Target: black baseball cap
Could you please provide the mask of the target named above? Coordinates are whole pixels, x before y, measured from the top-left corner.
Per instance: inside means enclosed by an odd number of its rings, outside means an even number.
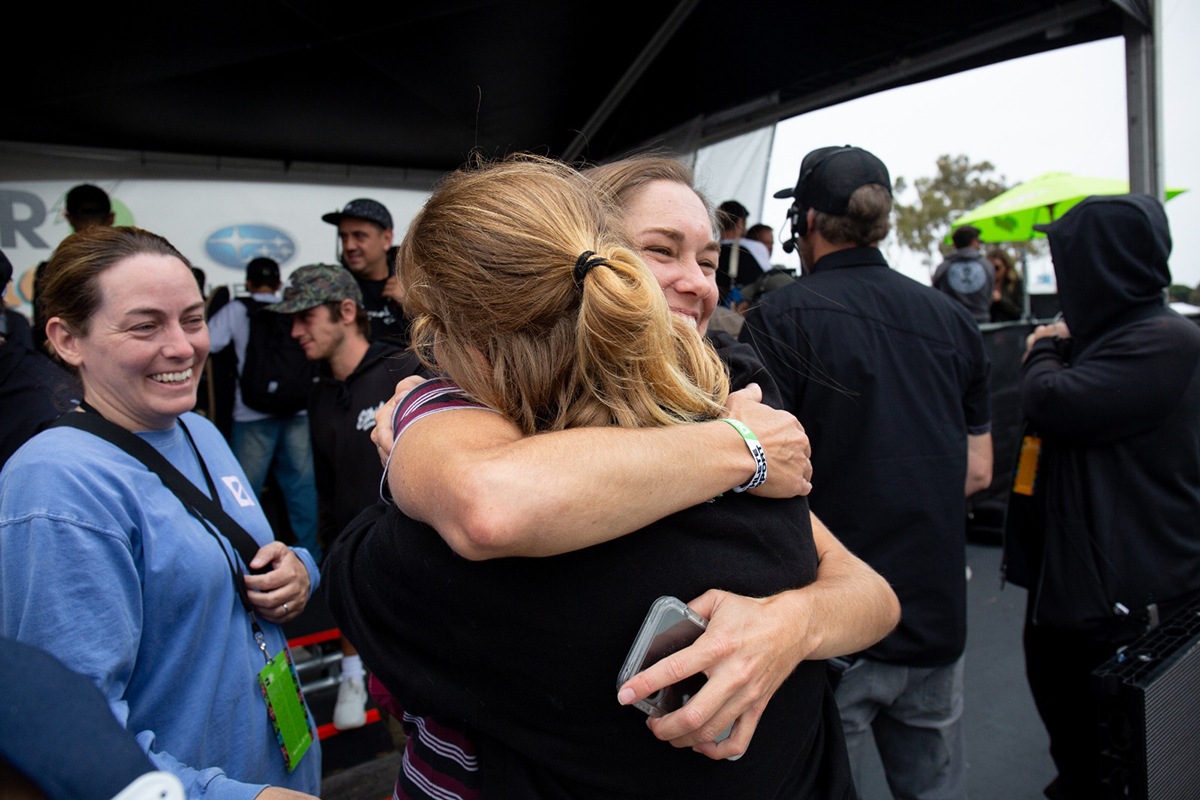
[[[281,282],[279,265],[275,260],[265,257],[257,257],[247,264],[246,274],[248,282],[256,286],[279,286]]]
[[[74,187],[66,194],[66,211],[73,216],[106,216],[112,212],[110,198],[104,190],[92,184],[83,184]]]
[[[718,210],[732,220],[743,219],[748,219],[750,212],[744,205],[735,200],[728,200],[720,204]]]
[[[801,164],[798,180],[795,186],[775,193],[774,198],[793,198],[801,208],[811,208],[831,214],[842,215],[846,213],[850,197],[857,188],[869,184],[880,184],[892,193],[890,176],[886,167],[875,155],[859,147],[844,145],[818,148],[807,154]]]
[[[328,223],[336,225],[344,218],[360,219],[374,223],[386,230],[393,229],[392,217],[384,205],[372,199],[360,198],[350,201],[341,212],[331,212],[322,216],[322,220]]]

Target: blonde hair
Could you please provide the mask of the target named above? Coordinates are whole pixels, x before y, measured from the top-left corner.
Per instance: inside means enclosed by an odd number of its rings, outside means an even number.
[[[728,394],[728,380],[719,359],[690,324],[673,316],[653,276],[610,221],[612,211],[586,179],[564,164],[533,156],[517,156],[498,163],[471,166],[447,176],[411,224],[398,253],[399,272],[406,289],[405,308],[413,319],[413,347],[427,367],[444,370],[462,389],[515,422],[526,433],[611,424],[632,427],[667,425],[716,417]],[[577,280],[576,260],[588,250],[604,261]]]

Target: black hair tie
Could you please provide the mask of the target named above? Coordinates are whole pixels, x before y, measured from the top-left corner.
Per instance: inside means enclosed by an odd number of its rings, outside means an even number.
[[[602,257],[597,256],[593,251],[585,251],[576,259],[574,270],[574,275],[576,283],[581,287],[586,274],[594,267],[608,264],[607,260]]]

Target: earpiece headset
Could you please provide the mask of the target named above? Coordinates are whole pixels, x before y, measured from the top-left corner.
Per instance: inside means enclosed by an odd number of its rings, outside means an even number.
[[[794,201],[788,211],[788,221],[791,226],[791,237],[782,243],[781,247],[785,253],[792,253],[797,246],[798,241],[807,234],[807,218],[808,206],[803,205],[803,198],[807,183],[818,167],[832,156],[845,151],[854,149],[851,145],[841,147],[833,148],[819,157],[806,169],[799,176],[793,196]]]

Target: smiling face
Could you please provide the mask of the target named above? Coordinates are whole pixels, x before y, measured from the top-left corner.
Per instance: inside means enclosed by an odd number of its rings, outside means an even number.
[[[210,346],[203,302],[190,269],[176,257],[143,253],[126,259],[99,274],[97,280],[101,301],[88,322],[87,335],[69,334],[57,316],[50,321],[59,331],[53,341],[62,359],[78,368],[86,400],[107,419],[129,430],[161,430],[171,427],[178,417],[195,406],[198,381]]]
[[[654,180],[635,192],[624,205],[623,220],[627,233],[641,257],[653,272],[665,295],[672,312],[695,323],[700,333],[704,333],[717,302],[716,271],[720,253],[719,243],[714,239],[711,222],[705,205],[693,190],[684,184],[666,180]]]
[[[365,220],[347,217],[340,220],[338,224],[338,233],[342,249],[342,257],[348,269],[358,277],[370,280],[382,280],[388,278],[387,252],[392,242],[392,231],[381,228],[378,224]]]
[[[334,358],[346,339],[346,327],[342,320],[336,320],[329,306],[323,304],[292,315],[293,324],[291,335],[302,347],[307,358],[311,361],[323,360],[328,361]],[[353,320],[353,301],[342,301],[350,304],[349,319]]]

